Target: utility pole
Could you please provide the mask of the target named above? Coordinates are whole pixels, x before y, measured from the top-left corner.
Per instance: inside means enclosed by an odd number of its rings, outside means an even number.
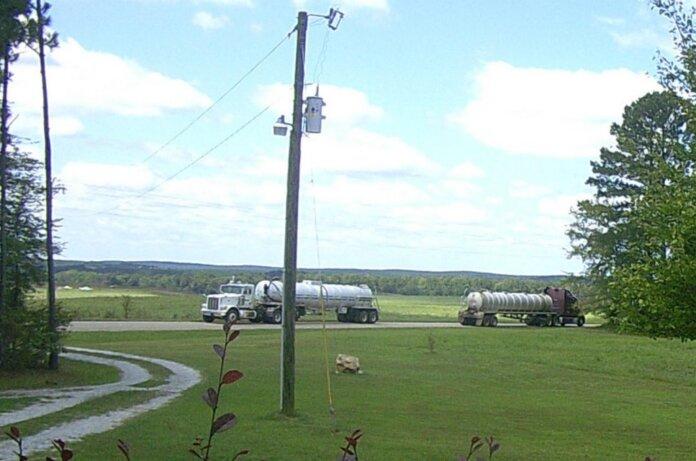
[[[298,210],[303,110],[304,73],[307,24],[307,13],[301,10],[298,14],[296,30],[297,36],[294,88],[293,118],[289,145],[286,208],[283,288],[282,325],[281,365],[281,413],[286,416],[295,416],[295,332],[296,310],[295,300],[296,290],[297,248],[298,226]]]

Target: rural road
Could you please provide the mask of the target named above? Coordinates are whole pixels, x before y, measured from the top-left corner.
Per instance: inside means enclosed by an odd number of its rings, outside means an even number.
[[[214,323],[175,321],[73,321],[67,329],[72,332],[108,332],[131,331],[179,331],[202,330],[218,330],[222,329],[222,323]],[[429,328],[474,328],[472,327],[464,327],[456,322],[379,322],[375,324],[331,323],[326,324],[327,329],[384,329]],[[280,325],[242,323],[235,325],[234,329],[245,330],[280,330]],[[316,330],[322,328],[322,323],[297,323],[297,330]],[[500,323],[497,327],[525,327],[520,323]],[[584,325],[589,328],[597,325]],[[564,328],[574,328],[572,325]]]

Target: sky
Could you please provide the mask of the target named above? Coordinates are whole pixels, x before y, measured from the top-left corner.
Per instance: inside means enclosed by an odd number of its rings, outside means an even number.
[[[300,267],[442,270],[468,270],[531,275],[581,272],[582,261],[568,257],[567,229],[573,205],[593,192],[584,184],[602,146],[611,146],[610,123],[620,122],[624,106],[657,88],[655,54],[672,52],[667,23],[643,1],[464,1],[345,0],[332,3],[321,0],[60,0],[52,8],[53,25],[61,40],[47,60],[55,177],[66,189],[55,201],[59,237],[64,246],[61,259],[149,260],[282,266],[283,256],[286,173],[289,137],[273,136],[272,125],[280,114],[291,120],[291,88],[294,72],[295,35],[288,37],[300,9],[320,15],[337,5],[346,15],[336,32],[328,29],[323,19],[310,16],[306,57],[306,96],[318,93],[326,101],[322,133],[303,136],[298,261]],[[33,141],[25,146],[36,156],[42,155],[40,86],[35,55],[26,51],[14,66],[9,95],[17,118],[12,129]],[[280,46],[233,89],[234,84],[280,42]]]

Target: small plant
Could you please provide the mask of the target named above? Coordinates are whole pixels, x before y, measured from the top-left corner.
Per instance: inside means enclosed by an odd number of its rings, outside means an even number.
[[[197,437],[188,451],[198,459],[205,461],[209,461],[213,438],[215,435],[232,428],[236,423],[237,419],[235,414],[230,412],[216,418],[218,407],[219,409],[219,399],[223,386],[232,384],[241,379],[243,375],[239,370],[231,370],[224,372],[226,356],[229,344],[240,335],[240,331],[230,329],[236,320],[225,322],[223,329],[225,337],[224,345],[214,344],[213,349],[215,353],[219,358],[220,364],[216,390],[210,386],[202,396],[203,401],[211,408],[211,421],[207,441],[204,446],[204,442],[201,437]],[[234,455],[232,461],[236,460],[242,456],[248,454],[249,450],[243,450]]]
[[[459,461],[473,461],[473,456],[486,444],[488,448],[488,460],[492,459],[494,453],[500,449],[500,443],[496,441],[492,435],[483,439],[479,436],[475,436],[471,439],[469,451],[465,456],[459,458]],[[483,460],[483,457],[478,457],[477,460]]]
[[[428,348],[431,354],[435,352],[436,341],[431,328],[427,331],[429,332],[428,337]]]
[[[130,455],[130,448],[128,444],[124,441],[122,439],[118,439],[117,443],[117,447],[121,452],[126,460],[126,461],[130,461],[131,460]]]
[[[358,429],[354,431],[349,436],[345,437],[346,443],[345,447],[340,447],[343,452],[339,457],[337,461],[358,461],[358,457],[357,446],[359,439],[363,436],[362,430]]]
[[[23,442],[20,431],[17,427],[13,426],[7,431],[4,431],[6,435],[17,444],[17,450],[15,453],[17,456],[19,461],[27,461],[28,457],[24,455],[23,450]]]
[[[58,451],[61,461],[67,461],[71,460],[74,456],[74,452],[67,448],[66,444],[62,439],[57,439],[52,441],[54,448]],[[56,461],[56,459],[51,457],[47,457],[45,461]]]
[[[123,310],[124,319],[128,320],[131,312],[132,304],[132,297],[128,295],[125,295],[121,296],[121,303]]]

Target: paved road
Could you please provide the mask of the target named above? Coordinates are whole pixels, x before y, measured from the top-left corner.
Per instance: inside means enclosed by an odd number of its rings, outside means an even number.
[[[162,321],[73,321],[68,328],[72,332],[89,331],[178,331],[201,330],[220,330],[223,323],[186,322]],[[473,328],[471,327],[462,327],[458,322],[379,322],[375,324],[331,323],[326,324],[328,329],[393,329],[416,328]],[[235,325],[235,329],[244,330],[279,330],[281,325],[240,323]],[[314,330],[322,328],[322,323],[297,323],[297,330]],[[500,323],[498,327],[525,327],[520,323]],[[590,327],[599,325],[585,325]],[[571,325],[565,328],[573,328]]]

